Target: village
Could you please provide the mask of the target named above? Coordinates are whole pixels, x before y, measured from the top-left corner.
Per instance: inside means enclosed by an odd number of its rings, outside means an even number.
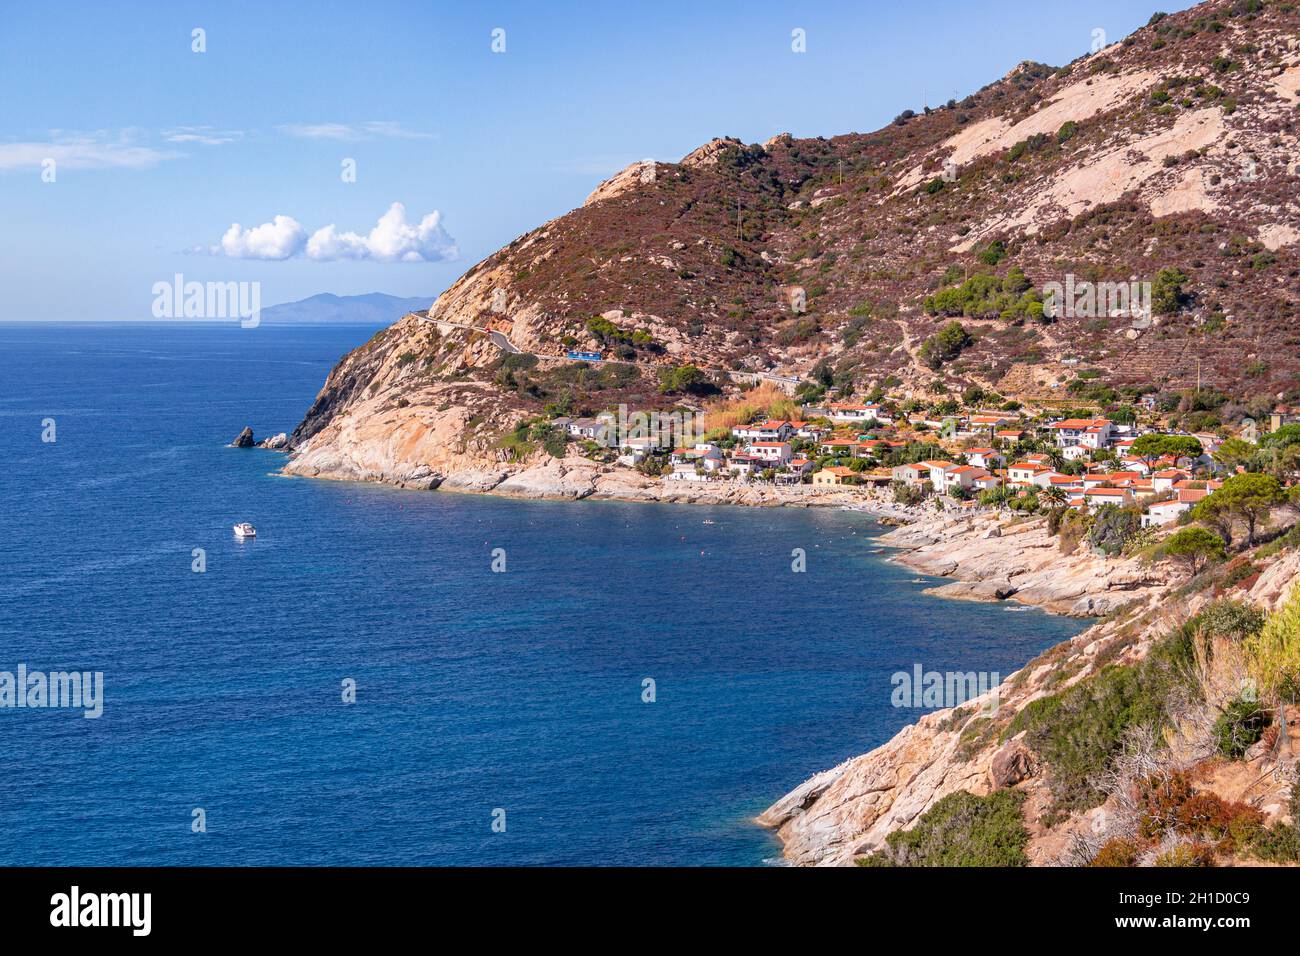
[[[1280,405],[1265,423],[1248,422],[1240,435],[1223,434],[1227,429],[1191,433],[1162,426],[1158,421],[1120,423],[1104,417],[1058,417],[1045,410],[1037,413],[995,411],[931,418],[903,413],[891,402],[804,404],[798,419],[762,418],[683,442],[681,433],[620,433],[608,418],[558,419],[551,424],[566,429],[569,439],[618,451],[615,462],[672,483],[768,483],[809,492],[860,490],[877,498],[884,489],[901,505],[915,507],[928,502],[943,510],[1092,511],[1107,505],[1140,510],[1141,528],[1171,524],[1221,488],[1226,479],[1245,470],[1242,452],[1269,435],[1300,430],[1300,412]],[[1293,469],[1280,476],[1286,486],[1296,483]]]

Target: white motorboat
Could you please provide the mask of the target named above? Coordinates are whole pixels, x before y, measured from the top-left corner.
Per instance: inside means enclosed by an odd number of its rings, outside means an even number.
[[[242,539],[255,537],[257,532],[253,525],[247,522],[242,522],[234,525],[233,529],[235,536]]]

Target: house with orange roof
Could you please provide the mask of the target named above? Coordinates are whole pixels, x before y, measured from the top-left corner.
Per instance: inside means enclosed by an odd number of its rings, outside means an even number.
[[[1108,447],[1113,431],[1113,424],[1107,419],[1084,419],[1074,418],[1061,420],[1048,425],[1059,447],[1064,448],[1081,445],[1090,449],[1097,449]]]
[[[989,469],[1002,467],[1005,463],[1005,457],[995,449],[991,447],[979,447],[965,450],[964,454],[970,464],[980,468]]]
[[[844,438],[831,438],[822,440],[820,444],[821,453],[825,455],[852,456],[856,454],[860,445],[856,439]]]
[[[1083,493],[1083,498],[1090,507],[1097,507],[1107,504],[1113,504],[1121,506],[1132,504],[1134,500],[1132,490],[1128,488],[1096,487],[1087,489]]]
[[[1209,486],[1213,482],[1185,482],[1183,488],[1178,488],[1174,498],[1150,504],[1141,517],[1141,527],[1147,527],[1168,524],[1177,520],[1180,515],[1189,510],[1215,490]]]
[[[792,447],[788,441],[756,441],[750,443],[746,449],[749,454],[753,455],[771,466],[779,466],[787,463],[793,458]]]
[[[795,430],[791,422],[783,420],[768,420],[759,423],[733,427],[732,435],[738,439],[745,441],[788,441],[794,436]]]
[[[930,480],[930,468],[924,463],[910,463],[897,466],[892,469],[893,479],[901,482],[910,487],[918,487]]]
[[[940,477],[941,485],[935,485],[947,493],[957,490],[969,490],[975,487],[977,480],[991,476],[986,469],[972,465],[960,465],[941,472]]]
[[[1158,492],[1172,490],[1177,482],[1191,478],[1189,471],[1181,469],[1164,469],[1151,474],[1152,489]]]
[[[1052,469],[1044,465],[1028,461],[1023,461],[1011,465],[1008,469],[1008,482],[1013,485],[1031,485],[1039,487],[1046,487],[1050,482],[1050,478],[1054,473]]]
[[[1054,474],[1049,477],[1048,487],[1059,488],[1071,494],[1080,493],[1084,490],[1083,480],[1081,476],[1075,476],[1059,474]]]
[[[822,469],[813,474],[812,483],[819,486],[832,486],[844,484],[847,479],[852,479],[856,474],[850,469],[843,466],[831,466]]]
[[[727,463],[721,450],[711,444],[701,444],[691,448],[676,448],[670,454],[670,463],[672,470],[666,477],[673,480],[704,481],[711,475],[720,473]]]

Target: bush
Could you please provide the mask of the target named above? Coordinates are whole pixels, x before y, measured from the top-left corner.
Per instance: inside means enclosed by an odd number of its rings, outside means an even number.
[[[1179,529],[1165,544],[1163,550],[1165,554],[1182,562],[1187,569],[1190,577],[1195,577],[1207,563],[1222,560],[1226,557],[1226,544],[1222,537],[1205,528],[1197,526],[1190,526]]]
[[[1106,504],[1097,510],[1088,538],[1090,544],[1107,555],[1114,556],[1121,554],[1125,547],[1141,528],[1141,513],[1135,508]]]
[[[1251,852],[1260,859],[1271,862],[1285,863],[1300,862],[1300,783],[1293,783],[1289,805],[1291,823],[1279,823],[1268,829],[1263,829],[1256,833],[1250,845]]]
[[[1187,304],[1189,298],[1183,290],[1183,286],[1188,280],[1188,276],[1179,269],[1160,269],[1154,280],[1152,291],[1152,302],[1153,310],[1161,314],[1172,314]]]
[[[1193,627],[1182,627],[1155,645],[1144,660],[1133,666],[1110,666],[1057,695],[1046,696],[1030,703],[1017,715],[1003,735],[1006,739],[1026,730],[1026,743],[1043,758],[1049,769],[1053,802],[1048,815],[1094,807],[1106,798],[1097,780],[1121,748],[1129,728],[1146,727],[1161,731],[1168,723],[1164,704],[1175,686],[1195,690]]]
[[[1269,720],[1257,701],[1249,701],[1239,697],[1226,706],[1213,726],[1214,743],[1222,755],[1238,761],[1264,734],[1264,729]]]
[[[1155,858],[1154,867],[1214,867],[1213,851],[1208,847],[1200,844],[1184,843]]]
[[[1247,639],[1245,643],[1249,671],[1256,681],[1260,691],[1272,699],[1290,703],[1300,698],[1300,584],[1295,584],[1285,604],[1269,615],[1259,633]]]
[[[1136,865],[1136,861],[1140,851],[1139,845],[1135,841],[1117,836],[1103,845],[1089,865],[1093,867],[1131,867]]]
[[[711,391],[716,391],[716,387],[709,382],[705,373],[694,365],[684,365],[668,370],[664,370],[660,376],[660,391],[665,394],[674,393],[683,393],[704,394]]]
[[[926,339],[919,351],[921,359],[931,368],[936,370],[946,363],[956,358],[973,340],[961,322],[954,321],[949,323],[938,332]]]
[[[1228,639],[1242,641],[1258,632],[1263,627],[1265,616],[1256,606],[1244,602],[1224,599],[1216,601],[1205,607],[1197,616],[1197,623],[1201,634],[1207,637]]]
[[[982,797],[963,791],[950,794],[939,801],[921,817],[911,830],[894,832],[887,838],[888,854],[894,864],[910,866],[1025,866],[1028,862],[1024,849],[1029,837],[1023,821],[1021,810],[1025,797],[1021,792],[1003,789]]]

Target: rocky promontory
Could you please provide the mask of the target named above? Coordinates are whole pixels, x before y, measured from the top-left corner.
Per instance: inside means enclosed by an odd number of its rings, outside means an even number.
[[[1058,537],[1048,532],[1046,517],[1009,519],[997,513],[987,512],[968,516],[928,518],[897,528],[882,537],[879,543],[903,550],[895,560],[922,573],[957,579],[929,591],[947,598],[981,600],[1012,600],[1073,617],[1100,617],[1127,603],[1152,597],[1169,584],[1172,569],[1165,565],[1147,563],[1135,558],[1117,558],[1095,553],[1083,546],[1063,554]]]

